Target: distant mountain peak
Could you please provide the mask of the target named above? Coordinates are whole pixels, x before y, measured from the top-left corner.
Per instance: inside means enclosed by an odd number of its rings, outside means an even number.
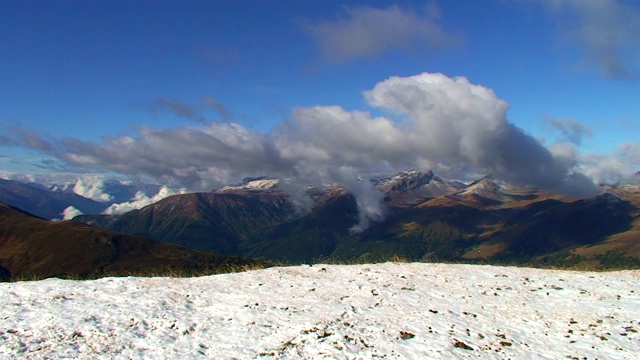
[[[500,181],[497,181],[490,177],[490,174],[484,177],[471,183],[462,193],[477,193],[479,194],[485,192],[496,193],[500,192],[501,188],[504,183]]]
[[[495,204],[506,203],[510,203],[514,201],[525,200],[525,201],[537,198],[540,194],[540,190],[526,185],[517,185],[495,178],[491,175],[487,175],[471,183],[464,188],[460,189],[453,195],[464,199],[470,197],[480,198],[495,202]]]

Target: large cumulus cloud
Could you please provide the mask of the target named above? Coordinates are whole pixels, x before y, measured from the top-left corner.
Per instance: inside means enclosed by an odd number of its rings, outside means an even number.
[[[549,150],[507,120],[508,104],[497,97],[491,89],[470,83],[465,77],[450,78],[441,74],[423,74],[407,78],[394,77],[376,85],[374,89],[365,93],[370,104],[407,115],[412,123],[405,139],[415,147],[415,153],[431,161],[451,165],[459,163],[469,164],[509,181],[537,186],[567,193],[577,193],[593,191],[592,183],[574,167],[563,161],[558,161]]]

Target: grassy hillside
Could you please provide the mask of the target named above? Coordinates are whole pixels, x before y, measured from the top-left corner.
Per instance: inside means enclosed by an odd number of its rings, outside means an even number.
[[[258,237],[270,228],[291,218],[295,212],[293,206],[281,192],[257,192],[244,195],[234,194],[196,193],[172,196],[139,210],[135,210],[114,218],[103,215],[89,215],[78,217],[77,220],[105,228],[111,231],[120,232],[151,238],[161,242],[177,244],[199,250],[223,254],[238,254],[240,244],[245,240]]]
[[[89,278],[110,275],[147,275],[178,274],[182,275],[223,272],[250,267],[262,267],[267,264],[238,257],[227,257],[197,251],[179,246],[161,243],[145,238],[110,232],[85,224],[73,221],[53,222],[40,218],[0,203],[0,266],[6,277],[32,279],[54,277]]]

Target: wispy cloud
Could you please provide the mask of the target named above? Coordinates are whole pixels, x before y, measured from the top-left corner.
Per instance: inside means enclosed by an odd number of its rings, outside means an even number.
[[[205,95],[202,100],[205,106],[214,110],[218,114],[225,120],[231,120],[233,117],[233,115],[229,109],[223,104],[214,97],[213,96]]]
[[[47,138],[47,136],[32,130],[24,128],[20,126],[10,125],[3,125],[2,127],[13,136],[7,137],[8,141],[1,145],[22,146],[44,152],[53,152],[55,151],[53,143],[45,138]]]
[[[591,136],[592,132],[590,128],[579,121],[574,119],[556,119],[550,118],[545,121],[558,133],[559,140],[568,142],[578,146],[582,145],[582,141],[585,136]]]
[[[365,6],[351,7],[345,7],[343,15],[339,18],[319,21],[306,20],[301,22],[302,28],[311,35],[325,62],[343,62],[359,58],[367,58],[379,56],[391,50],[398,50],[417,49],[431,51],[461,45],[462,37],[458,34],[446,32],[438,22],[440,12],[438,7],[433,2],[421,11],[409,10],[396,5],[385,8],[378,8]]]
[[[198,106],[193,105],[177,100],[158,97],[149,105],[149,110],[154,113],[161,112],[169,112],[180,118],[194,120],[200,122],[205,122],[206,120],[202,114]]]
[[[146,108],[153,113],[168,112],[179,118],[196,121],[196,122],[205,123],[216,118],[226,121],[232,120],[234,115],[226,106],[213,96],[208,95],[204,95],[199,103],[187,103],[179,100],[160,97],[154,99]],[[206,110],[211,109],[218,115],[216,116],[206,116]]]
[[[576,44],[583,50],[584,60],[595,65],[605,76],[617,79],[640,79],[640,7],[637,2],[617,0],[535,0],[544,4],[565,33],[565,38],[571,42]]]

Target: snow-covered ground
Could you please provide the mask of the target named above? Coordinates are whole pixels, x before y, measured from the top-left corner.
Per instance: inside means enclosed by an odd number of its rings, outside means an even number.
[[[640,353],[640,271],[597,273],[542,270],[488,266],[386,263],[374,265],[324,265],[289,267],[195,278],[106,278],[94,281],[51,280],[0,284],[0,358],[67,358],[224,359],[275,358],[298,359],[310,358],[365,359],[375,358],[424,359],[478,358],[489,359],[639,359]]]

